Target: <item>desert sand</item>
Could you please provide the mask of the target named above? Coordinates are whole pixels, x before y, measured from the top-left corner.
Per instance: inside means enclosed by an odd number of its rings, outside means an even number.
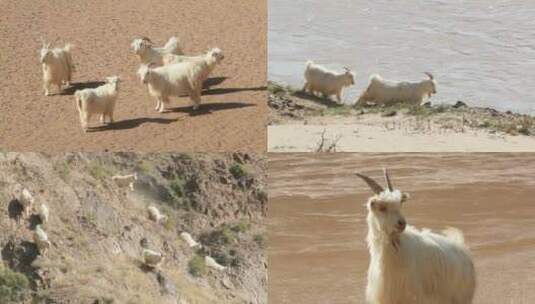
[[[270,204],[269,215],[269,303],[331,303],[336,304],[363,303],[369,257],[365,241],[367,231],[365,203],[371,192],[365,184],[352,174],[357,170],[379,179],[383,165],[390,169],[395,186],[411,194],[411,198],[403,207],[408,224],[438,230],[451,226],[461,229],[472,252],[477,274],[477,286],[474,304],[534,303],[535,239],[534,168],[535,156],[530,154],[346,154],[277,154],[271,153],[269,166]]]
[[[127,151],[229,151],[234,150],[265,151],[266,133],[265,126],[266,108],[266,31],[267,5],[265,0],[215,2],[206,0],[165,1],[96,1],[40,2],[24,0],[3,2],[0,20],[0,33],[2,37],[0,52],[0,148],[9,151]],[[209,82],[214,85],[203,93],[201,110],[193,113],[188,98],[172,99],[169,113],[159,114],[154,109],[155,103],[135,75],[139,62],[130,48],[131,41],[137,36],[147,36],[159,46],[164,44],[171,35],[177,35],[184,44],[186,54],[198,54],[216,46],[221,48],[226,56],[222,64],[216,68]],[[60,47],[66,42],[74,44],[73,56],[77,71],[72,79],[77,88],[104,80],[106,76],[117,74],[122,77],[115,115],[116,124],[108,128],[99,128],[88,134],[83,134],[74,104],[73,89],[67,91],[64,95],[44,96],[38,53],[41,37]]]

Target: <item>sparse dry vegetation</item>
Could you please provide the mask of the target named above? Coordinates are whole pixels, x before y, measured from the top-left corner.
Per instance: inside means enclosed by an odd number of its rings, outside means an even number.
[[[0,207],[0,245],[3,252],[1,265],[20,274],[28,281],[27,296],[38,302],[62,303],[65,298],[80,303],[166,303],[166,299],[183,300],[189,303],[235,303],[254,302],[259,297],[261,303],[267,303],[267,278],[264,267],[266,257],[255,236],[264,234],[263,220],[266,212],[267,200],[264,188],[266,163],[262,157],[252,154],[196,154],[76,153],[52,156],[35,153],[7,153],[0,156],[0,167],[7,169],[0,171],[0,198],[5,209]],[[8,186],[14,183],[23,183],[33,192],[37,200],[45,200],[50,208],[50,222],[45,226],[52,246],[45,256],[38,256],[30,236],[32,229],[27,220],[19,221],[10,217],[8,210],[9,197]],[[158,270],[144,269],[141,259],[141,243],[164,254],[164,262]],[[136,191],[125,190],[109,180],[111,175],[137,171],[140,177],[136,184]],[[164,224],[157,224],[149,220],[146,209],[151,203],[156,205],[170,218]],[[209,254],[219,263],[230,268],[230,272],[225,274],[206,269],[203,258]],[[179,235],[183,231],[190,232],[195,239],[204,244],[202,249],[189,248]]]
[[[269,93],[270,119],[271,124],[283,123],[289,120],[300,120],[306,123],[308,118],[325,116],[364,117],[368,115],[378,115],[385,118],[392,117],[413,117],[420,121],[428,121],[445,129],[452,129],[463,132],[465,128],[484,129],[491,133],[501,132],[505,134],[531,136],[535,136],[535,117],[528,115],[508,112],[500,112],[490,108],[472,107],[460,101],[455,104],[440,104],[423,106],[400,103],[386,106],[360,105],[356,106],[342,105],[326,101],[320,98],[304,94],[297,89],[270,82],[268,88]]]

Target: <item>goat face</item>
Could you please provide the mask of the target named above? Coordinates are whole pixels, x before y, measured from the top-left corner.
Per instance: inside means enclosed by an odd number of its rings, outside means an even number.
[[[399,190],[394,190],[394,192],[384,192],[369,199],[368,204],[368,210],[373,214],[380,229],[382,231],[389,235],[398,234],[402,233],[406,227],[406,220],[402,213],[402,203],[404,202],[403,195]]]
[[[223,53],[221,49],[217,48],[213,48],[215,49],[210,50],[211,56],[214,58],[216,63],[218,64],[225,58]]]
[[[354,85],[354,73],[353,73],[349,70],[347,68],[344,74],[345,76],[345,85],[347,86]]]
[[[135,53],[139,55],[144,53],[149,47],[150,45],[147,40],[139,38],[137,38],[132,42],[131,46]]]
[[[394,235],[402,233],[405,229],[407,224],[401,210],[403,204],[409,197],[409,195],[393,188],[387,170],[384,168],[384,175],[387,186],[386,190],[374,180],[367,176],[357,173],[356,175],[363,179],[370,187],[375,194],[374,196],[369,199],[367,205],[369,213],[375,220],[379,229],[388,235]]]
[[[429,78],[429,80],[424,81],[425,85],[425,88],[428,93],[428,97],[431,97],[432,95],[437,93],[436,88],[436,81],[431,73],[425,72],[425,73]]]

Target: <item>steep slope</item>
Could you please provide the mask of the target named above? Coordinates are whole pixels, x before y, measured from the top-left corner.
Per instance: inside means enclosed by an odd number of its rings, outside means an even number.
[[[83,153],[49,155],[30,153],[0,153],[0,224],[3,267],[22,273],[29,279],[31,291],[21,293],[23,299],[46,303],[266,303],[267,264],[264,252],[264,217],[266,212],[267,196],[264,189],[266,175],[264,159],[256,155],[242,154],[179,154]],[[12,189],[17,182],[29,189],[36,197],[36,205],[46,203],[50,210],[50,221],[43,226],[52,244],[51,248],[44,256],[38,255],[32,240],[32,232],[38,220],[35,216],[21,219],[17,201],[12,199]],[[164,261],[158,270],[149,270],[141,264],[142,244],[163,253]],[[110,180],[112,175],[138,172],[139,177],[135,184],[135,191],[120,187]],[[148,220],[146,207],[153,204],[170,217],[166,223],[160,224]],[[203,243],[203,249],[191,249],[179,236],[184,230]],[[222,272],[206,268],[202,260],[207,254],[229,268]]]

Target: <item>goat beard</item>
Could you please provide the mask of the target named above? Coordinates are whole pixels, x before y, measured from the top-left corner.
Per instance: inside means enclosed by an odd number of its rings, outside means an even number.
[[[399,252],[400,248],[400,233],[396,232],[393,232],[390,237],[391,243],[394,248],[396,252]]]

